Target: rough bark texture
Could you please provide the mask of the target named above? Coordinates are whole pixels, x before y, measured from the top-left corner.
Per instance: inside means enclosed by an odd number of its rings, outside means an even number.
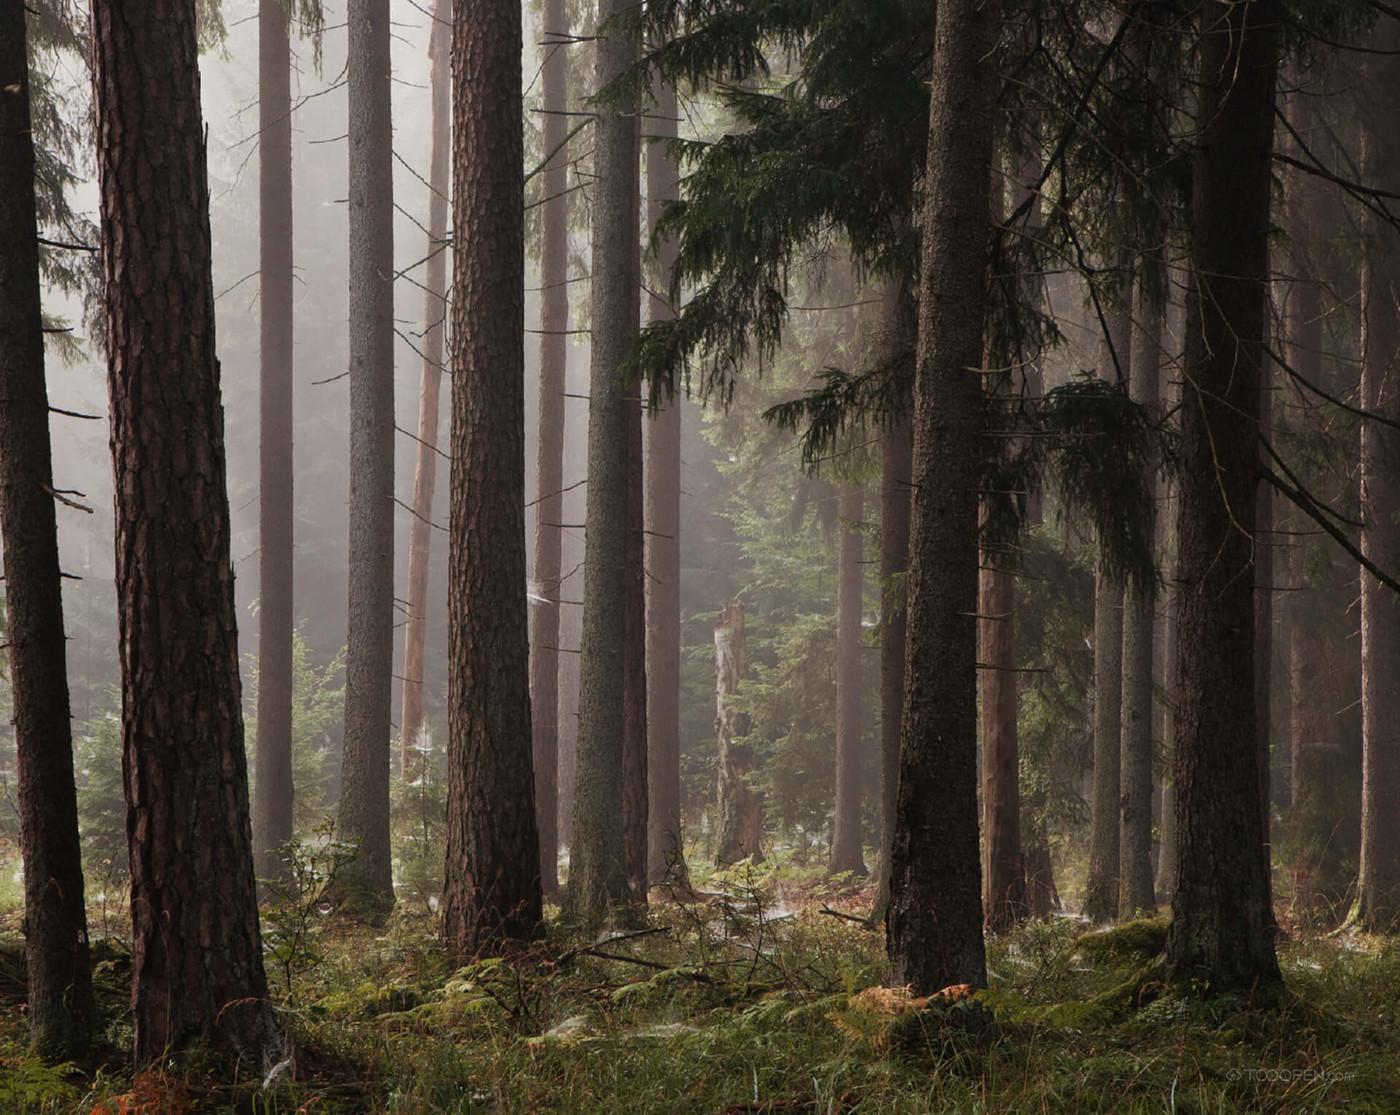
[[[409,538],[405,618],[403,682],[400,724],[401,770],[406,783],[421,777],[419,751],[424,720],[423,690],[428,602],[428,580],[438,453],[437,449],[446,306],[445,302],[451,147],[451,86],[450,59],[453,0],[436,0],[429,44],[431,69],[432,129],[429,181],[428,259],[424,281],[424,318],[413,508]]]
[[[747,717],[736,711],[728,699],[734,695],[747,675],[747,654],[742,601],[734,600],[723,608],[714,628],[716,663],[716,719],[718,783],[717,790],[718,866],[725,867],[749,857],[756,864],[765,859],[761,847],[762,825],[761,799],[746,781],[753,765],[752,748],[733,741],[749,732]]]
[[[339,806],[340,838],[357,842],[360,856],[341,872],[348,899],[372,909],[393,905],[389,817],[389,788],[393,647],[394,346],[392,153],[389,0],[350,0],[348,11],[349,188],[350,492],[347,631],[342,793]]]
[[[1118,915],[1124,919],[1156,913],[1151,857],[1153,768],[1155,606],[1157,596],[1155,583],[1125,585],[1122,646],[1119,896]],[[1130,394],[1133,400],[1159,412],[1162,306],[1138,282],[1130,373]],[[1155,505],[1146,526],[1155,532],[1156,512]],[[1155,477],[1148,476],[1149,489],[1155,487]]]
[[[638,301],[633,265],[638,239],[635,204],[638,161],[636,123],[630,115],[601,110],[594,124],[596,181],[593,188],[592,294],[584,606],[580,668],[578,745],[569,901],[576,915],[589,924],[602,920],[609,907],[629,901],[622,806],[624,769],[624,644],[626,625],[628,534],[628,426],[639,418],[628,402],[617,371],[637,329]],[[633,61],[636,46],[627,37],[615,34],[598,38],[595,88],[603,86]],[[600,23],[624,9],[626,0],[605,0],[598,13]]]
[[[1123,588],[1110,582],[1100,562],[1095,590],[1093,791],[1091,807],[1090,861],[1086,886],[1084,913],[1092,923],[1111,921],[1118,913],[1120,809]]]
[[[27,1013],[33,1050],[59,1062],[82,1053],[91,1039],[95,1011],[88,944],[74,776],[64,630],[44,358],[35,193],[35,159],[32,139],[24,5],[10,2],[0,6],[0,539],[3,543],[5,612],[0,637],[7,646],[17,755],[20,838],[25,884],[25,953],[28,981]]]
[[[627,503],[625,632],[624,637],[624,723],[623,812],[625,857],[629,884],[634,900],[644,904],[647,900],[648,804],[646,638],[645,600],[646,590],[644,509],[643,415],[638,387],[628,389],[625,404],[627,415]],[[633,237],[634,292],[640,288],[639,241]]]
[[[862,538],[858,530],[864,511],[864,490],[856,484],[842,485],[839,498],[840,532],[838,568],[836,689],[837,709],[834,811],[829,871],[833,874],[848,872],[862,876],[868,873],[864,860],[861,826],[861,622],[863,589]]]
[[[878,889],[870,917],[877,927],[887,914],[890,892],[891,861],[897,805],[901,733],[904,703],[905,655],[907,633],[904,576],[908,568],[912,442],[912,428],[909,411],[913,356],[917,340],[917,321],[904,282],[887,278],[882,290],[882,360],[892,381],[892,406],[884,417],[881,439],[881,477],[880,596],[881,620],[880,675],[881,711],[881,846]]]
[[[1254,565],[1254,700],[1256,711],[1255,757],[1258,769],[1258,788],[1262,849],[1266,876],[1272,879],[1272,860],[1270,815],[1272,748],[1272,686],[1276,531],[1275,526],[1276,507],[1272,486],[1262,482],[1256,489]],[[1259,427],[1262,440],[1272,444],[1273,362],[1270,358],[1261,365],[1260,376]],[[1262,461],[1268,455],[1261,444],[1260,455],[1262,463],[1270,466],[1273,460]],[[1271,905],[1269,911],[1271,925],[1276,924]]]
[[[1360,926],[1371,931],[1394,932],[1400,915],[1400,714],[1400,600],[1365,570],[1361,575],[1363,766],[1362,818],[1358,913]],[[1389,222],[1370,215],[1362,273],[1362,407],[1400,420],[1400,237]],[[1363,554],[1380,567],[1393,571],[1400,562],[1400,432],[1375,422],[1363,422],[1361,429],[1361,498]],[[1400,172],[1400,143],[1394,127],[1400,105],[1400,71],[1395,52],[1400,45],[1395,19],[1384,19],[1373,44],[1387,53],[1367,57],[1366,110],[1363,116],[1363,171],[1368,182],[1394,184]]]
[[[993,116],[997,87],[998,5],[986,0],[946,0],[940,5],[933,60],[922,248],[919,338],[915,378],[906,693],[887,935],[894,980],[923,995],[953,984],[986,985],[976,770],[977,686],[978,466],[986,451],[980,367],[983,353]]]
[[[1163,780],[1161,796],[1161,830],[1156,889],[1159,902],[1170,905],[1177,875],[1175,785],[1171,772],[1174,766],[1175,743],[1176,667],[1177,663],[1176,580],[1174,569],[1170,578],[1164,617],[1162,682],[1166,697],[1161,713],[1161,731],[1168,772]],[[1175,523],[1170,496],[1165,504],[1170,523]],[[1169,543],[1167,550],[1176,548]],[[1174,533],[1174,525],[1168,528]]]
[[[461,955],[495,947],[508,938],[529,938],[541,931],[542,899],[532,764],[525,557],[523,120],[520,94],[522,35],[519,7],[508,0],[467,0],[458,12],[452,45],[454,149],[453,156],[454,299],[448,614],[449,694],[449,767],[444,936]]]
[[[271,1033],[257,911],[242,723],[219,373],[215,347],[208,196],[193,3],[170,0],[96,0],[92,20],[116,533],[116,568],[123,711],[123,761],[131,874],[134,1058],[143,1067],[197,1044],[257,1057],[267,1052]]]
[[[543,195],[541,240],[540,365],[536,467],[536,510],[530,619],[530,681],[537,824],[539,829],[542,887],[548,896],[558,891],[558,784],[561,540],[563,516],[564,405],[569,301],[567,281],[568,241],[566,188],[568,164],[566,102],[569,24],[564,0],[545,0],[543,11],[543,144],[546,155],[557,150],[542,172]]]
[[[983,567],[979,575],[981,721],[983,753],[983,809],[986,870],[985,920],[989,929],[1007,929],[1026,915],[1026,882],[1021,853],[1018,738],[1017,734],[1018,676],[1015,670],[1015,580],[1009,572]]]
[[[646,620],[649,826],[648,849],[648,877],[654,885],[669,876],[683,880],[686,876],[680,814],[680,532],[681,405],[679,397],[663,395],[646,423],[646,560],[647,582]],[[658,81],[655,87],[655,119],[649,122],[655,139],[647,147],[648,228],[654,231],[661,214],[662,201],[678,197],[676,162],[666,152],[664,138],[676,136],[677,103],[674,88]],[[673,240],[658,244],[649,285],[648,320],[660,321],[675,315],[671,304],[657,293],[668,290],[677,250]]]
[[[1251,989],[1279,982],[1259,800],[1254,672],[1253,575],[1258,414],[1265,328],[1265,295],[1279,11],[1277,0],[1259,0],[1243,6],[1208,2],[1202,12],[1201,72],[1194,165],[1191,261],[1182,416],[1181,502],[1179,512],[1179,627],[1175,761],[1178,872],[1165,957],[1172,978],[1202,980],[1210,990]]]
[[[258,685],[254,831],[256,867],[259,877],[272,878],[285,872],[276,850],[293,836],[292,728],[293,570],[293,257],[289,17],[283,0],[259,0],[259,76],[260,434]]]

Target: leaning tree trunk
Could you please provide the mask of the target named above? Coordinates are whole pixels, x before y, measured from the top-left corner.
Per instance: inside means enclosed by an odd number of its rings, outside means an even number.
[[[762,819],[761,798],[746,780],[753,767],[752,747],[735,741],[749,732],[748,717],[736,710],[731,699],[747,675],[747,650],[742,601],[735,599],[723,608],[714,628],[716,667],[716,718],[718,786],[717,791],[718,866],[727,867],[749,857],[753,863],[763,862],[764,857],[761,847]]]
[[[881,534],[880,538],[881,614],[880,685],[881,700],[881,849],[877,892],[870,916],[877,927],[888,911],[900,760],[900,744],[905,692],[906,602],[904,578],[908,568],[912,439],[909,404],[912,359],[916,343],[917,324],[904,282],[887,278],[882,289],[882,362],[891,384],[891,403],[882,420],[881,449]]]
[[[624,682],[628,541],[628,427],[639,419],[624,390],[618,371],[637,330],[639,300],[633,267],[638,239],[635,202],[638,161],[636,124],[629,112],[602,109],[595,119],[591,330],[584,606],[580,670],[579,722],[569,902],[575,914],[587,923],[601,922],[610,906],[627,905],[630,896],[624,838],[623,809],[625,686]],[[628,68],[635,56],[635,43],[624,34],[601,35],[597,44],[596,86],[600,88]],[[599,8],[599,24],[626,9],[626,0],[607,0]]]
[[[543,11],[543,145],[548,160],[542,173],[540,359],[533,576],[533,606],[530,611],[530,681],[536,804],[541,860],[541,881],[546,896],[558,892],[558,794],[560,598],[567,335],[569,307],[567,279],[568,266],[566,96],[568,72],[569,26],[565,0],[545,0]]]
[[[289,17],[284,0],[259,0],[259,64],[260,443],[258,677],[254,834],[256,871],[263,878],[281,876],[285,870],[277,849],[293,836],[292,722],[293,690],[293,357],[293,242]]]
[[[1151,856],[1153,767],[1155,605],[1157,598],[1155,581],[1133,581],[1125,585],[1123,606],[1120,788],[1121,792],[1118,915],[1124,919],[1156,913]],[[1140,273],[1137,290],[1130,373],[1130,397],[1156,414],[1160,413],[1160,356],[1163,307]],[[1154,503],[1144,524],[1149,535],[1155,535],[1157,516]],[[1155,475],[1145,477],[1149,490],[1155,490]],[[1154,461],[1146,467],[1156,473]]]
[[[25,958],[28,981],[27,1011],[32,1049],[42,1056],[59,1062],[80,1054],[91,1040],[95,1011],[87,933],[73,759],[44,354],[35,190],[35,155],[31,128],[25,7],[18,2],[0,6],[0,292],[0,434],[0,539],[3,543],[5,618],[0,634],[8,650],[19,785],[20,838],[25,884]]]
[[[680,543],[681,402],[677,396],[663,391],[646,424],[646,527],[647,619],[646,652],[648,744],[648,871],[650,883],[659,883],[669,876],[683,881],[686,875],[680,813]],[[674,88],[657,80],[654,137],[646,152],[649,229],[654,233],[662,211],[662,202],[678,197],[677,168],[663,141],[676,135],[678,107]],[[674,317],[674,308],[660,292],[668,291],[677,251],[673,239],[658,244],[650,285],[649,320],[654,322]]]
[[[497,948],[504,940],[534,937],[542,927],[542,899],[532,764],[525,557],[523,120],[520,94],[522,37],[519,6],[508,0],[482,0],[453,25],[453,179],[454,277],[448,629],[449,685],[449,767],[444,936],[460,956]]]
[[[122,679],[123,760],[131,882],[134,1053],[137,1066],[146,1067],[196,1045],[250,1055],[257,1065],[272,1036],[258,920],[243,734],[219,370],[216,359],[206,156],[201,115],[194,3],[168,0],[96,0],[91,11],[116,530],[116,576]]]
[[[979,376],[983,352],[989,236],[990,173],[997,78],[998,5],[988,0],[945,0],[940,6],[933,60],[922,245],[919,337],[915,378],[906,693],[887,935],[894,980],[924,995],[953,984],[986,985],[978,827],[976,749],[978,498],[980,466],[986,455],[984,401]]]
[[[350,488],[349,577],[342,788],[338,837],[358,843],[358,857],[342,871],[341,882],[350,901],[374,910],[393,906],[389,818],[389,788],[393,647],[394,314],[390,14],[388,0],[350,0],[348,9],[349,185]]]
[[[1260,385],[1265,343],[1272,144],[1280,12],[1277,0],[1240,5],[1209,1],[1202,11],[1202,48],[1192,204],[1191,267],[1182,413],[1178,565],[1179,607],[1175,770],[1178,873],[1165,954],[1166,970],[1174,980],[1200,980],[1214,992],[1258,988],[1279,982],[1259,800],[1254,691],[1254,557]]]
[[[840,489],[840,537],[838,579],[836,685],[837,712],[834,811],[829,871],[833,874],[848,872],[862,876],[868,873],[864,860],[861,827],[861,655],[860,651],[863,584],[862,540],[858,527],[863,514],[864,496],[862,487],[849,482]]]
[[[1363,765],[1362,816],[1358,914],[1359,925],[1372,932],[1394,932],[1400,919],[1400,683],[1395,675],[1400,658],[1400,600],[1364,569],[1361,575]],[[1400,418],[1400,240],[1391,222],[1369,215],[1362,275],[1362,406],[1394,422]],[[1383,568],[1394,571],[1400,563],[1400,432],[1374,421],[1364,421],[1361,428],[1361,479],[1362,545],[1364,556]],[[1393,127],[1400,104],[1400,68],[1395,60],[1400,37],[1393,19],[1385,19],[1374,43],[1385,52],[1367,58],[1366,107],[1363,119],[1363,172],[1370,183],[1392,185],[1400,174],[1400,146]]]
[[[428,600],[429,563],[437,467],[440,390],[443,369],[446,274],[451,145],[451,86],[450,59],[453,0],[436,0],[429,43],[431,97],[432,101],[428,236],[418,424],[413,507],[410,529],[404,627],[404,659],[401,715],[400,769],[406,784],[421,776],[421,748],[424,720],[423,694]]]

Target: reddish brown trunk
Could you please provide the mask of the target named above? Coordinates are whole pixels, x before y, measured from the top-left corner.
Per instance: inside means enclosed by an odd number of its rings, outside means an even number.
[[[130,849],[135,1060],[144,1067],[195,1045],[250,1054],[258,1064],[271,1036],[256,900],[241,711],[219,375],[215,346],[207,176],[200,102],[194,4],[162,0],[96,1],[92,19],[116,528],[116,575],[122,672],[124,769]]]
[[[447,250],[446,246],[450,183],[451,125],[450,45],[453,0],[436,0],[429,43],[431,69],[432,127],[429,185],[428,259],[425,277],[424,322],[413,509],[410,527],[405,615],[400,767],[405,783],[420,777],[419,751],[424,719],[423,691],[428,601],[428,579],[438,452],[437,448],[443,352]]]
[[[25,884],[25,958],[28,980],[27,1012],[32,1049],[57,1062],[81,1054],[91,1038],[95,1012],[87,934],[71,737],[70,712],[41,315],[39,257],[36,231],[35,158],[31,127],[24,5],[7,3],[0,11],[0,289],[6,293],[0,300],[0,539],[3,543],[5,622],[0,628],[9,662],[19,786],[20,838]]]
[[[460,956],[498,947],[504,938],[531,938],[541,929],[542,909],[529,708],[528,619],[525,586],[523,120],[520,94],[522,37],[519,7],[508,0],[475,4],[470,18],[455,21],[453,42],[453,228],[459,251],[454,251],[453,356],[448,627],[449,685],[449,764],[444,936]]]
[[[1014,668],[1016,585],[1011,574],[986,567],[980,571],[980,657],[981,717],[983,756],[983,798],[986,871],[985,919],[988,928],[1000,931],[1008,928],[1027,915],[1026,882],[1021,853],[1018,737],[1017,732],[1017,676]]]

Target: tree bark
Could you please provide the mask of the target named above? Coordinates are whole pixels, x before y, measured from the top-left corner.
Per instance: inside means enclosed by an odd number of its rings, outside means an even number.
[[[645,592],[646,588],[644,510],[643,418],[639,386],[628,388],[624,404],[627,414],[627,483],[626,586],[624,656],[624,739],[623,814],[625,857],[630,890],[636,903],[646,904],[649,885],[647,865],[648,841],[648,768]],[[634,292],[640,289],[639,242],[633,237]],[[634,205],[638,196],[634,189]]]
[[[680,810],[680,655],[681,633],[680,578],[680,493],[681,399],[664,392],[646,423],[646,560],[647,582],[646,619],[649,826],[648,869],[650,883],[659,883],[668,877],[686,879]],[[674,88],[658,81],[654,88],[656,103],[653,137],[646,154],[649,228],[654,235],[663,201],[678,197],[677,168],[663,141],[677,134],[677,102]],[[676,256],[676,244],[669,239],[657,244],[650,285],[649,321],[664,320],[674,316],[673,306],[656,292],[667,291]]]
[[[1166,696],[1161,712],[1161,732],[1168,771],[1163,780],[1161,796],[1161,833],[1158,859],[1156,892],[1160,903],[1169,905],[1174,894],[1177,871],[1175,785],[1171,772],[1174,766],[1175,742],[1176,668],[1177,664],[1176,579],[1174,572],[1170,576],[1163,623],[1163,646],[1162,683]],[[1167,514],[1171,515],[1171,494],[1164,503]],[[1167,549],[1175,549],[1169,543]]]
[[[522,37],[519,7],[508,0],[475,0],[460,11],[453,32],[453,225],[454,231],[453,368],[449,556],[449,767],[444,937],[460,956],[497,948],[504,940],[531,938],[542,930],[542,905],[529,706],[528,619],[525,586],[523,118],[520,93]]]
[[[277,850],[293,836],[292,726],[293,672],[292,662],[294,501],[293,440],[293,242],[289,18],[284,0],[259,0],[259,100],[260,452],[258,669],[256,767],[254,811],[255,863],[260,878],[280,877],[286,871]]]
[[[1094,702],[1093,783],[1090,860],[1086,888],[1084,914],[1093,924],[1112,920],[1118,912],[1118,899],[1121,772],[1121,730],[1123,586],[1111,583],[1100,561],[1096,577],[1094,653]]]
[[[1156,914],[1151,855],[1152,825],[1154,691],[1153,655],[1156,629],[1156,584],[1130,582],[1124,591],[1121,729],[1121,815],[1119,869],[1119,917],[1125,919]],[[1130,394],[1133,400],[1159,414],[1162,307],[1138,280],[1130,371]],[[1145,526],[1155,533],[1157,518],[1155,504]],[[1147,477],[1150,490],[1155,488],[1155,476]]]
[[[569,902],[574,914],[590,925],[601,922],[610,907],[628,904],[629,894],[623,822],[625,653],[628,543],[628,426],[640,420],[628,401],[618,373],[621,362],[636,333],[639,303],[632,261],[636,258],[638,233],[635,204],[638,159],[635,122],[629,113],[603,109],[595,119],[591,333],[584,609],[581,653],[578,746]],[[599,37],[595,86],[600,88],[624,70],[635,58],[635,43],[622,34]],[[606,0],[599,9],[599,24],[624,9],[625,0]]]
[[[1233,6],[1212,1],[1203,10],[1197,146],[1194,161],[1191,263],[1182,417],[1181,498],[1179,512],[1179,609],[1175,771],[1178,873],[1165,955],[1167,972],[1176,980],[1201,980],[1213,992],[1267,988],[1280,980],[1273,939],[1270,888],[1263,851],[1254,691],[1254,544],[1260,383],[1264,344],[1272,142],[1280,10],[1276,0]]]
[[[1400,658],[1400,600],[1364,569],[1361,574],[1363,777],[1358,923],[1371,932],[1394,932],[1400,919],[1400,683],[1395,674]],[[1361,280],[1362,324],[1362,406],[1395,422],[1400,417],[1400,238],[1389,221],[1368,214]],[[1364,555],[1381,567],[1392,570],[1400,566],[1400,437],[1395,429],[1372,421],[1361,425],[1361,542]],[[1400,70],[1394,57],[1400,41],[1393,18],[1380,22],[1373,44],[1388,53],[1367,56],[1362,163],[1367,182],[1394,183],[1400,171],[1400,146],[1393,126],[1400,103]]]
[[[946,0],[940,5],[933,60],[922,246],[919,339],[915,380],[906,690],[887,938],[894,979],[923,995],[953,984],[986,985],[978,827],[976,751],[977,713],[976,688],[979,463],[985,458],[985,408],[979,374],[983,356],[993,119],[997,85],[998,6],[982,0]]]
[[[861,877],[869,873],[864,861],[861,825],[861,623],[863,588],[862,539],[857,529],[864,512],[864,491],[858,484],[846,483],[840,488],[840,540],[838,569],[836,691],[837,709],[834,810],[829,872],[833,874],[848,872]]]
[[[533,606],[530,611],[530,679],[537,822],[539,827],[542,887],[547,896],[558,892],[558,789],[561,541],[563,517],[564,402],[569,305],[568,286],[567,172],[568,168],[566,101],[570,25],[564,0],[544,0],[542,29],[545,52],[541,77],[543,92],[543,143],[546,155],[556,151],[544,168],[541,242],[540,369],[536,471],[536,510],[533,569]]]
[[[423,692],[428,602],[428,583],[437,464],[440,393],[443,366],[448,221],[451,166],[451,86],[450,59],[453,0],[436,0],[429,40],[430,86],[432,103],[428,233],[419,406],[413,508],[410,526],[404,632],[404,657],[401,717],[400,769],[406,784],[422,777],[420,745],[424,726]]]
[[[881,438],[881,639],[880,662],[881,720],[881,834],[880,877],[871,917],[876,926],[885,918],[889,906],[892,853],[897,807],[901,734],[905,694],[905,655],[907,638],[905,576],[908,569],[911,485],[912,431],[909,413],[912,357],[917,343],[917,323],[906,287],[902,280],[886,279],[882,292],[882,358],[892,381],[892,406],[884,417]]]
[[[342,791],[339,808],[340,838],[358,843],[359,856],[341,872],[347,899],[368,909],[390,908],[394,902],[389,829],[389,784],[393,649],[394,314],[390,13],[388,0],[350,0],[348,9],[349,183],[350,486],[349,577]]]
[[[736,598],[723,608],[714,629],[716,664],[716,725],[718,760],[717,806],[719,839],[716,860],[718,866],[727,867],[749,857],[753,863],[763,862],[761,799],[746,781],[753,768],[752,748],[733,741],[749,733],[748,717],[736,710],[730,701],[747,675],[747,653],[743,603]]]
[[[44,355],[25,7],[13,2],[0,7],[0,292],[0,477],[0,539],[3,543],[5,620],[0,632],[8,651],[18,772],[18,790],[25,893],[25,954],[28,983],[27,1011],[32,1050],[50,1060],[63,1061],[83,1053],[92,1038],[95,1018],[74,776],[64,629]]]
[[[986,870],[985,920],[988,928],[999,931],[1007,929],[1026,916],[1026,880],[1021,856],[1018,740],[1017,736],[1018,678],[1015,667],[1015,581],[1011,573],[984,566],[979,574],[981,720],[983,753],[983,811]]]
[[[116,574],[122,678],[123,761],[131,874],[134,1045],[136,1065],[145,1067],[196,1045],[261,1058],[272,1038],[258,920],[244,747],[218,363],[216,359],[206,158],[201,117],[194,3],[165,0],[97,1],[93,6],[94,75],[116,526]]]

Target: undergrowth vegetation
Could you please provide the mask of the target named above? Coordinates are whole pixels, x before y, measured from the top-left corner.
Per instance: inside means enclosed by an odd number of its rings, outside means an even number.
[[[13,918],[0,957],[0,1111],[156,1115],[225,1111],[256,1113],[368,1112],[931,1112],[1393,1112],[1400,1092],[1400,943],[1368,939],[1310,937],[1280,945],[1289,994],[1282,1008],[1267,1010],[1247,997],[1179,998],[1145,975],[1166,931],[1162,919],[1089,934],[1072,918],[1032,922],[989,942],[990,989],[969,997],[958,988],[925,1000],[888,987],[883,935],[861,922],[866,897],[849,883],[743,867],[697,879],[695,888],[655,894],[646,923],[584,940],[554,918],[544,940],[507,958],[457,960],[442,950],[435,918],[410,903],[381,924],[349,922],[322,902],[305,906],[305,951],[273,965],[273,993],[294,1046],[294,1064],[248,1066],[235,1081],[201,1072],[198,1062],[133,1078],[127,1065],[129,957],[118,939],[97,944],[98,982],[108,1020],[107,1041],[87,1065],[46,1066],[26,1055],[22,950]],[[293,949],[285,933],[271,947]]]

